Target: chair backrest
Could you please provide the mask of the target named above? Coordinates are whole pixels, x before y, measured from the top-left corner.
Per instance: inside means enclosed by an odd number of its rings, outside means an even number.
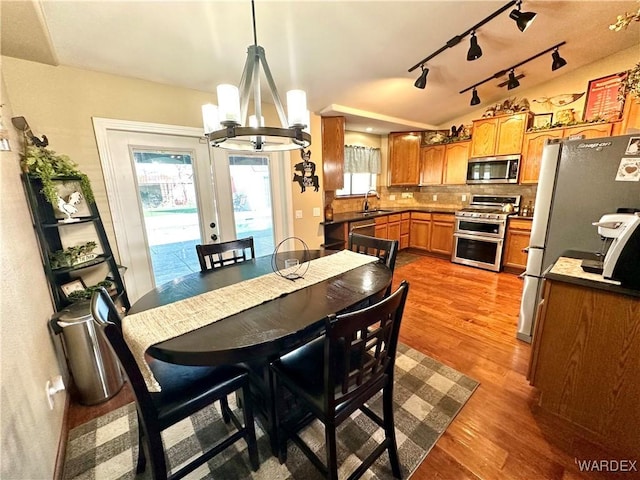
[[[376,256],[380,258],[385,263],[389,269],[393,272],[395,265],[399,244],[398,240],[392,240],[377,238],[355,233],[349,233],[349,250],[360,253]]]
[[[151,396],[146,386],[144,379],[132,353],[126,343],[122,333],[120,313],[106,290],[101,287],[93,293],[91,301],[91,311],[95,325],[99,334],[103,335],[105,339],[112,349],[127,377],[136,399],[138,411],[147,434],[151,433],[148,429],[150,425],[155,425],[157,417]]]
[[[196,245],[196,249],[201,269],[203,272],[250,259],[255,258],[255,254],[253,236],[226,242],[211,244],[200,244]],[[247,255],[247,248],[250,252],[250,256]]]
[[[409,283],[404,280],[395,292],[381,301],[367,308],[346,314],[329,316],[326,321],[324,378],[327,408],[332,410],[340,403],[361,395],[368,397],[384,386],[387,381],[393,381],[393,371],[401,321],[409,288]]]

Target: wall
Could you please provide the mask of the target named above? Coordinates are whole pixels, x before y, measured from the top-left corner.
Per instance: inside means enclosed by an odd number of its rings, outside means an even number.
[[[507,89],[502,100],[513,97],[529,99],[531,111],[535,113],[545,113],[552,112],[555,119],[559,110],[570,108],[575,109],[577,120],[581,120],[586,97],[586,93],[579,100],[565,106],[555,107],[548,103],[538,101],[563,94],[569,94],[586,92],[589,81],[615,73],[626,71],[639,61],[639,46],[635,46],[585,66],[563,74],[563,69],[550,73],[552,79],[547,82],[531,88],[526,88],[526,77],[521,82],[521,86],[507,94]],[[482,102],[479,107],[469,108],[469,112],[463,116],[450,120],[438,128],[449,129],[452,125],[471,124],[473,120],[481,118],[486,109],[497,102],[488,103]],[[568,64],[566,68],[570,65],[571,59],[566,57]],[[479,94],[482,99],[481,88]]]
[[[53,309],[25,196],[21,183],[19,162],[20,140],[11,125],[12,109],[3,78],[1,100],[2,123],[9,133],[12,152],[0,152],[0,188],[2,192],[0,238],[0,273],[2,280],[0,299],[0,405],[1,414],[0,479],[52,479],[63,417],[65,394],[56,394],[54,410],[50,411],[45,398],[44,389],[46,381],[60,373],[47,327]]]

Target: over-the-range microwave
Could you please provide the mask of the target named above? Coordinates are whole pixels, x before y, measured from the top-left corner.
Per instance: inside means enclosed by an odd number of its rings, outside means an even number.
[[[517,183],[520,161],[520,155],[508,155],[506,156],[500,156],[476,158],[469,159],[468,163],[466,183],[469,184],[495,183]]]

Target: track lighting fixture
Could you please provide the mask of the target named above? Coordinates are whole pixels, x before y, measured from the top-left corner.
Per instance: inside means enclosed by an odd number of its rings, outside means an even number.
[[[553,46],[506,69],[502,70],[487,78],[458,92],[461,94],[466,92],[472,90],[472,98],[470,104],[472,106],[480,104],[480,99],[477,93],[476,87],[492,80],[500,78],[508,74],[508,81],[499,84],[499,87],[507,86],[508,90],[516,88],[520,85],[519,79],[524,78],[523,74],[515,75],[515,69],[539,57],[552,51],[553,63],[552,70],[563,67],[567,62],[561,57],[560,57],[558,49],[567,43],[564,41]]]
[[[470,47],[467,54],[467,61],[472,61],[477,59],[482,56],[482,51],[478,43],[475,30],[471,34],[470,43]]]
[[[557,48],[553,51],[552,56],[552,71],[554,71],[566,65],[567,64],[566,60],[561,57],[559,53],[558,48]]]
[[[429,69],[424,67],[424,65],[421,65],[422,71],[421,75],[418,78],[415,82],[414,85],[416,88],[423,89],[425,88],[427,81],[427,76],[429,72]]]
[[[435,57],[449,48],[452,48],[461,42],[467,35],[472,34],[471,42],[471,46],[467,55],[467,59],[471,61],[478,58],[483,54],[477,43],[477,39],[475,37],[475,33],[479,28],[518,3],[516,0],[512,0],[461,34],[455,36],[445,43],[445,45],[411,67],[407,72],[412,72],[422,66]]]
[[[512,69],[509,74],[507,86],[507,90],[511,90],[520,86],[520,83],[516,77],[515,74],[514,70]]]
[[[479,104],[482,102],[481,101],[478,95],[477,90],[476,88],[473,88],[471,101],[470,102],[470,106],[474,106]]]
[[[510,12],[509,17],[515,21],[518,28],[523,33],[533,22],[537,14],[533,12],[522,12],[521,7],[522,1],[520,0],[516,2],[518,7]]]

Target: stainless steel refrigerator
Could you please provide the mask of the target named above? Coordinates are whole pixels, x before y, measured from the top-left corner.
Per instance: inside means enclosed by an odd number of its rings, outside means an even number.
[[[616,212],[618,208],[640,208],[640,172],[633,169],[633,164],[640,170],[640,153],[635,139],[640,138],[640,134],[583,140],[558,140],[548,143],[543,149],[526,270],[523,275],[524,283],[518,325],[517,338],[531,343],[536,312],[540,300],[543,273],[567,250],[598,252],[602,247],[602,241],[593,222],[597,222],[603,214]]]

